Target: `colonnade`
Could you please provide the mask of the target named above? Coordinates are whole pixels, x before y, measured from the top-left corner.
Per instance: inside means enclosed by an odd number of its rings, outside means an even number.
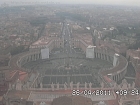
[[[40,88],[38,88],[38,90],[51,89],[52,91],[57,90],[63,89],[68,90],[78,90],[82,88],[86,90],[88,89],[91,90],[92,89],[92,85],[94,84],[90,83],[86,83],[85,81],[85,84],[80,84],[80,82],[76,83],[78,84],[73,84],[73,82],[70,82],[69,86],[70,85],[69,87],[68,84],[58,84],[60,83],[55,84],[51,83],[53,84],[42,84],[42,82],[40,82],[40,86]],[[35,82],[37,83],[34,83],[30,89],[32,90],[33,89],[34,90],[37,86],[37,85],[39,82]],[[45,88],[48,87],[50,88]]]
[[[121,71],[123,72],[113,74],[112,79],[117,82],[118,81],[122,80],[126,73],[127,69],[128,68],[125,68]]]
[[[114,55],[111,53],[106,52],[108,51],[101,50],[101,51],[97,49],[94,51],[94,58],[98,58],[104,60],[105,60],[113,64],[114,67],[113,68],[117,67],[117,65],[118,67],[120,62],[118,61],[122,59],[118,59],[123,57],[120,55],[116,57],[116,56],[115,52]],[[28,62],[32,61],[36,61],[37,59],[41,59],[41,53],[39,52],[33,52],[28,54],[27,54],[20,58],[19,61],[19,65],[21,66]],[[127,68],[127,64],[125,63],[123,64],[126,64],[121,67],[123,68],[120,68],[114,72],[113,69],[111,73],[111,69],[109,70],[111,74],[112,74],[110,78],[115,81],[116,81],[116,82],[121,80],[124,76],[126,74]],[[34,87],[35,87],[38,85],[36,84]],[[123,59],[125,59],[124,57]]]
[[[41,52],[34,52],[27,54],[21,57],[18,62],[19,66],[21,66],[28,62],[33,61],[37,61],[35,60],[41,59]]]
[[[103,54],[98,52],[94,52],[95,58],[99,58],[100,59],[105,60],[112,63],[113,61],[113,57],[109,55]]]
[[[120,55],[115,53],[103,48],[96,48],[96,46],[89,46],[88,48],[87,46],[86,54],[87,58],[96,58],[108,61],[108,62],[112,63],[113,67],[112,68],[105,71],[101,71],[104,72],[104,75],[102,76],[106,75],[108,76],[109,75],[111,79],[117,82],[121,80],[125,76],[127,69],[128,62],[127,61],[124,57]],[[95,53],[93,54],[91,56],[91,53]],[[89,57],[88,55],[89,53]]]
[[[29,87],[30,88],[37,88],[41,81],[39,77],[39,73],[38,72],[34,80]]]
[[[107,75],[106,73],[107,76],[110,72],[111,73],[111,77],[110,78],[115,81],[117,82],[118,81],[122,79],[126,73],[127,69],[127,63],[126,63],[127,61],[125,60],[124,59],[126,59],[121,56],[122,55],[117,55],[113,52],[111,52],[111,51],[104,48],[96,48],[95,46],[94,51],[94,58],[98,58],[104,60],[105,60],[113,64],[114,67],[106,71],[109,71]],[[32,61],[36,61],[37,59],[41,59],[41,52],[39,51],[35,51],[33,52],[29,52],[24,55],[20,56],[17,62],[18,66],[21,67],[26,63]],[[74,41],[73,43],[79,44],[79,48],[80,46],[85,53],[86,51],[87,45],[81,40],[77,40],[76,42]],[[50,50],[50,51],[55,47],[54,44],[55,41],[51,41],[48,46]],[[124,61],[125,62],[123,66],[122,64],[121,67],[117,68],[117,66],[120,66],[119,64],[123,63],[124,62],[120,62],[121,59],[123,59]],[[39,83],[34,83],[36,84],[32,87],[37,87],[37,84]],[[57,44],[61,42],[62,41],[58,41],[58,43]],[[113,70],[115,68],[118,70]],[[78,43],[79,42],[81,43]]]
[[[100,59],[105,60],[113,64],[114,60],[113,56],[112,56],[105,54],[97,52],[95,52],[95,58],[99,58]],[[115,80],[113,81],[118,81],[122,79],[124,76],[126,72],[122,71],[122,72],[114,74],[114,76],[113,74],[111,79]],[[119,71],[119,70],[118,69],[118,71]]]

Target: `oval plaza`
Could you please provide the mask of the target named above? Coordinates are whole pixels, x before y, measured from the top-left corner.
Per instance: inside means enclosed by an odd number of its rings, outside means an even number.
[[[102,83],[106,84],[105,85],[104,87],[114,87],[115,82],[122,80],[127,70],[128,61],[122,56],[105,47],[99,47],[88,45],[88,44],[83,41],[85,40],[74,38],[70,38],[69,41],[64,39],[65,38],[59,38],[59,39],[43,37],[39,39],[39,42],[36,42],[30,46],[30,51],[22,53],[13,57],[10,62],[10,65],[13,70],[18,69],[27,72],[33,72],[33,73],[28,79],[26,84],[25,85],[26,88],[35,89],[49,89],[53,90],[66,89],[64,90],[70,89],[74,89],[85,88],[83,89],[92,88],[96,88],[101,87]],[[97,78],[95,78],[94,70],[96,70],[97,74],[96,73]],[[104,64],[102,63],[106,63],[103,65],[105,66],[97,67]]]

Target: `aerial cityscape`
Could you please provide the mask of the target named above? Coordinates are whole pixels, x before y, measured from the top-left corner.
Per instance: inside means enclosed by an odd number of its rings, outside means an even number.
[[[13,4],[2,3],[0,7],[0,105],[140,105],[140,17],[140,7],[115,5],[80,4],[60,4],[59,2],[42,4],[32,3],[32,5],[26,5],[23,3],[20,4],[13,2]]]

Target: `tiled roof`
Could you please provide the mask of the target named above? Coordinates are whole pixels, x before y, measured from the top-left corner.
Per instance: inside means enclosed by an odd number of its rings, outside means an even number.
[[[19,78],[21,81],[26,80],[24,79],[28,77],[28,73],[26,72],[25,72],[20,71],[19,74]]]

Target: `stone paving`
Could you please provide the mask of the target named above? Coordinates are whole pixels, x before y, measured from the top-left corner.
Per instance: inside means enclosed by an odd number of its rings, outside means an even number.
[[[84,54],[83,53],[80,49],[76,49],[76,52],[74,53],[69,53],[69,58],[68,58],[68,54],[62,50],[56,49],[57,50],[53,50],[52,54],[51,52],[50,60],[39,60],[25,64],[23,67],[29,70],[36,71],[40,72],[40,73],[43,78],[43,84],[53,84],[51,83],[57,84],[55,83],[64,84],[69,82],[73,82],[74,84],[78,84],[76,83],[80,82],[80,84],[89,83],[91,82],[93,85],[93,87],[100,87],[100,85],[98,81],[97,82],[97,77],[98,71],[102,68],[109,68],[113,65],[108,62],[103,60],[97,59],[86,59]],[[67,58],[69,61],[70,70],[66,70],[66,62]],[[72,50],[72,51],[73,52],[75,49]],[[77,52],[79,53],[76,53]]]

